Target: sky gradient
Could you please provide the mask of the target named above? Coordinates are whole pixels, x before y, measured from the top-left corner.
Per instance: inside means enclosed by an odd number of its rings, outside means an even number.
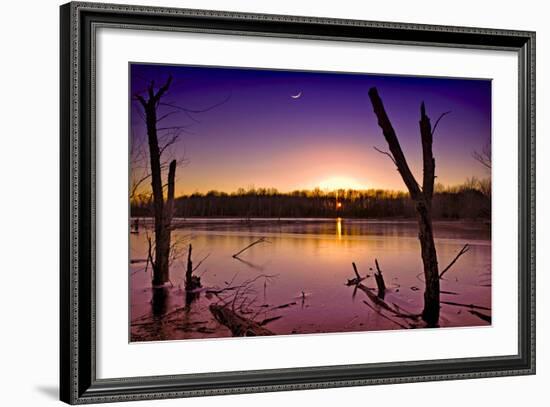
[[[434,136],[433,149],[436,162],[436,181],[448,185],[458,184],[473,176],[484,178],[490,175],[471,155],[474,150],[480,151],[491,138],[491,80],[480,80],[317,72],[141,64],[130,64],[130,94],[145,93],[147,84],[153,79],[159,87],[171,73],[173,80],[170,89],[161,101],[192,110],[202,110],[219,105],[201,113],[187,113],[177,110],[159,123],[158,128],[183,127],[177,144],[166,152],[167,157],[185,158],[186,164],[178,169],[176,176],[176,195],[213,190],[232,192],[240,187],[275,188],[282,192],[319,187],[332,190],[337,188],[406,190],[402,180],[389,158],[375,151],[373,146],[387,151],[387,144],[377,123],[368,95],[369,87],[377,87],[413,173],[421,181],[422,157],[419,127],[420,105],[423,100],[433,125],[441,113],[451,111],[441,121]],[[145,146],[147,137],[141,104],[130,98],[131,144]],[[176,109],[159,105],[158,118]],[[168,137],[176,130],[166,130],[160,133]],[[302,92],[298,99],[292,97]]]

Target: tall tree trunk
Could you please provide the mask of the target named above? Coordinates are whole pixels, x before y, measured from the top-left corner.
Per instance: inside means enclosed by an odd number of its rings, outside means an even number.
[[[169,266],[171,225],[172,210],[174,193],[175,161],[170,164],[168,179],[168,198],[165,206],[163,189],[161,163],[161,151],[159,147],[157,131],[157,108],[160,100],[171,84],[172,79],[170,76],[166,82],[156,93],[152,82],[148,88],[148,101],[142,95],[136,95],[136,99],[141,103],[145,111],[149,150],[151,173],[151,180],[153,195],[153,202],[155,226],[155,257],[153,263],[153,286],[159,286],[169,281]]]
[[[424,272],[425,287],[424,296],[424,308],[422,314],[423,320],[430,326],[434,326],[438,324],[440,309],[440,282],[436,250],[434,242],[431,218],[430,210],[422,203],[417,203],[416,209],[418,214],[419,236]]]
[[[421,103],[421,118],[419,124],[420,129],[423,153],[423,182],[422,193],[425,199],[417,203],[417,210],[419,222],[419,237],[421,245],[422,258],[424,267],[424,273],[425,285],[423,319],[431,326],[437,325],[439,319],[440,309],[440,279],[438,267],[437,255],[433,236],[431,211],[435,177],[435,161],[432,150],[433,140],[432,128],[430,120],[426,114],[424,102]]]
[[[420,129],[423,153],[423,184],[421,189],[409,167],[392,124],[388,117],[381,99],[376,88],[371,88],[368,93],[379,125],[388,144],[391,153],[383,153],[390,156],[397,168],[415,204],[419,228],[419,236],[424,273],[425,283],[423,319],[429,326],[436,326],[439,320],[440,306],[440,297],[439,274],[436,250],[433,235],[431,215],[431,206],[433,194],[435,173],[435,162],[432,149],[433,138],[430,120],[426,114],[424,103],[421,104]]]

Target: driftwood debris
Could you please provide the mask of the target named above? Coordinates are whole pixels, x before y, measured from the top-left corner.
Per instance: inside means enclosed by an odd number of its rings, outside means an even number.
[[[491,311],[491,308],[486,307],[473,304],[468,304],[455,302],[449,301],[441,301],[441,303],[454,306],[461,307],[469,308],[474,309],[478,309],[482,310]]]
[[[295,302],[290,302],[292,303],[287,303],[273,307],[272,310],[288,308],[289,307],[298,304]]]
[[[282,316],[277,316],[273,317],[267,318],[260,322],[259,323],[260,326],[263,326],[274,321],[278,320],[282,318]]]
[[[255,241],[248,245],[244,248],[238,252],[232,255],[233,258],[238,258],[238,256],[255,245],[263,242],[270,243],[265,237],[261,237],[261,238]]]
[[[356,275],[355,279],[348,280],[346,285],[350,286],[355,285],[354,293],[359,289],[364,292],[372,303],[378,307],[378,308],[372,306],[368,302],[364,301],[367,305],[377,313],[389,320],[396,323],[400,326],[406,328],[412,327],[397,322],[383,313],[383,311],[389,312],[392,316],[414,321],[418,321],[421,315],[408,312],[395,304],[390,304],[383,299],[385,298],[373,293],[374,289],[368,287],[361,283],[364,278],[360,276],[354,263],[352,263],[354,267],[354,271]],[[378,271],[381,274],[378,263],[376,260]],[[382,278],[383,287],[385,291],[386,289],[385,285]],[[354,285],[350,283],[356,281]],[[381,287],[378,287],[379,293]]]
[[[469,310],[470,313],[475,316],[489,323],[491,323],[492,319],[493,318],[489,315],[484,314],[480,312],[473,310]]]
[[[235,337],[252,336],[263,336],[274,335],[274,333],[268,329],[262,326],[262,324],[241,316],[227,306],[212,304],[209,309],[215,319],[221,324],[227,327]],[[264,320],[263,323],[265,324],[269,322]]]
[[[363,303],[366,305],[382,317],[387,320],[393,323],[394,323],[404,329],[408,329],[412,327],[410,326],[408,326],[397,321],[389,317],[375,309],[373,306],[366,301],[363,300]]]
[[[353,269],[356,276],[355,278],[349,279],[347,281],[346,285],[349,286],[356,285],[360,283],[362,281],[366,279],[366,277],[362,277],[358,272],[355,262],[352,262]]]

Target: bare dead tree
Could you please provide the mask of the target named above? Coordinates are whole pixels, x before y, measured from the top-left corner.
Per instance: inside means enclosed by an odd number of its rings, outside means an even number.
[[[193,134],[188,129],[192,124],[200,122],[192,115],[207,112],[225,103],[231,98],[231,94],[215,104],[199,109],[189,109],[166,100],[172,81],[171,74],[161,87],[155,87],[155,81],[148,82],[146,89],[134,95],[134,99],[142,106],[136,112],[146,125],[148,149],[143,143],[132,143],[131,157],[132,171],[132,177],[130,189],[130,200],[139,203],[147,203],[152,201],[155,229],[154,259],[151,263],[153,267],[153,286],[161,285],[169,281],[169,269],[171,260],[175,257],[175,245],[171,243],[171,226],[174,209],[175,177],[177,168],[188,162],[183,155],[174,159],[166,157],[173,156],[172,148],[179,140],[182,133]],[[161,125],[160,123],[169,117],[178,114],[184,114],[190,122],[177,125]],[[145,182],[150,180],[152,192],[143,193]],[[167,176],[167,182],[163,183],[163,176]]]
[[[407,188],[412,199],[415,203],[419,228],[419,238],[425,278],[424,307],[422,314],[423,320],[430,326],[436,326],[439,320],[440,308],[440,278],[436,251],[433,234],[431,212],[435,173],[435,161],[432,150],[433,134],[431,123],[426,113],[423,101],[420,110],[420,129],[423,157],[423,173],[422,188],[417,182],[409,167],[396,134],[375,86],[369,90],[369,95],[378,124],[382,131],[390,150],[391,157]]]
[[[167,185],[168,185],[168,194],[165,202],[162,178],[161,159],[161,147],[159,146],[157,110],[161,99],[167,92],[172,82],[172,76],[169,76],[164,84],[156,91],[152,80],[147,89],[147,98],[139,94],[134,95],[141,104],[145,113],[145,118],[148,140],[152,190],[153,194],[154,217],[155,223],[155,257],[152,263],[153,271],[153,286],[159,286],[169,281],[169,269],[171,225],[173,207],[176,164],[176,160],[172,160],[169,166]]]

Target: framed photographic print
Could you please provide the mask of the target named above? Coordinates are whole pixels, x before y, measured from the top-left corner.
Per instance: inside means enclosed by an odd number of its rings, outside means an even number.
[[[535,373],[535,36],[531,32],[87,3],[68,3],[61,8],[61,400],[71,404],[529,374]]]

